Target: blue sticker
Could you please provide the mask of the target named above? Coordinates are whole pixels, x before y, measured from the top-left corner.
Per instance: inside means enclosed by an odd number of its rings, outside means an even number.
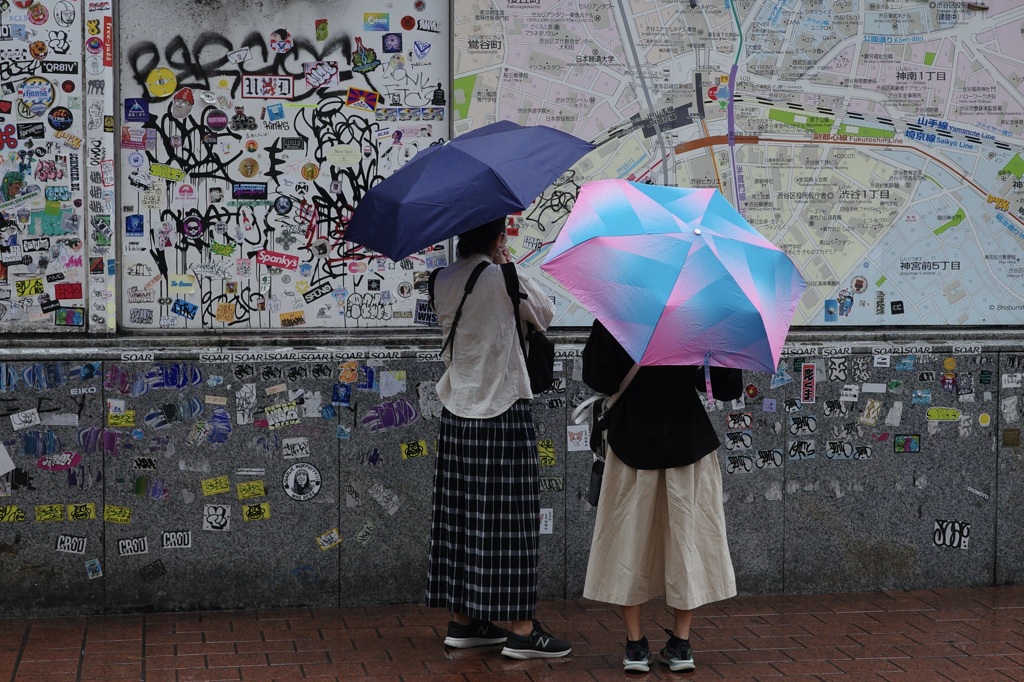
[[[267,119],[272,122],[282,120],[285,118],[285,114],[283,104],[279,103],[273,104],[266,107]]]
[[[148,122],[149,118],[149,104],[145,99],[139,98],[126,98],[124,105],[124,120],[127,122]]]
[[[351,404],[351,385],[346,383],[341,383],[339,382],[334,384],[331,404],[345,407],[349,407]]]
[[[126,237],[144,237],[144,216],[141,214],[131,214],[126,217]]]
[[[194,304],[183,299],[176,299],[172,305],[171,310],[172,313],[186,318],[191,320],[195,319],[198,309],[198,305]]]

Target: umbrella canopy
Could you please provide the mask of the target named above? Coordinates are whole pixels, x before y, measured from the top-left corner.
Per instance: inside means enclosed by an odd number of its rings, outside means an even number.
[[[787,333],[806,282],[787,255],[752,228],[717,190],[654,186],[613,179],[586,183],[542,266],[600,320],[639,365],[704,365],[775,372]]]
[[[368,191],[357,206],[348,225],[345,238],[398,260],[426,247],[508,214],[524,210],[555,180],[595,146],[583,140],[546,126],[521,126],[509,121],[499,121],[420,152],[406,165]]]

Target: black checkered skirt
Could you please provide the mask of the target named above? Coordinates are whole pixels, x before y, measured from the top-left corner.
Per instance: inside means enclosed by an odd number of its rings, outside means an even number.
[[[435,471],[426,605],[464,614],[483,620],[509,621],[534,619],[536,609],[539,525],[539,461],[529,400],[520,400],[500,416],[483,419],[461,418],[444,409],[441,416],[438,452]]]

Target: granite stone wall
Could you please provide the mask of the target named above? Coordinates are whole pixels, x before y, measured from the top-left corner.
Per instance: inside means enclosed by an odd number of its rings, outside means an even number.
[[[408,344],[400,348],[228,348],[78,349],[73,353],[25,351],[0,365],[1,469],[0,487],[0,611],[7,615],[418,602],[422,596],[439,405],[433,386],[443,370],[432,345]],[[788,346],[778,374],[747,373],[744,399],[707,405],[723,443],[720,451],[733,560],[741,593],[795,593],[990,585],[1016,582],[1024,557],[1018,541],[1024,513],[1015,497],[1024,477],[1020,446],[1021,355],[1005,350],[965,352],[925,344],[887,347]],[[595,511],[585,500],[591,464],[584,428],[570,423],[570,411],[591,392],[580,380],[579,343],[561,344],[557,386],[533,401],[542,470],[541,598],[574,598],[582,593]]]

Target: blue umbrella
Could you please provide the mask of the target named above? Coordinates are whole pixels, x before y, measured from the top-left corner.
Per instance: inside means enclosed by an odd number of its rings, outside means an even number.
[[[546,126],[520,126],[510,121],[498,121],[440,145],[433,146],[419,153],[401,169],[368,190],[357,206],[347,227],[345,238],[397,260],[494,219],[525,209],[555,180],[595,146],[583,140]]]

